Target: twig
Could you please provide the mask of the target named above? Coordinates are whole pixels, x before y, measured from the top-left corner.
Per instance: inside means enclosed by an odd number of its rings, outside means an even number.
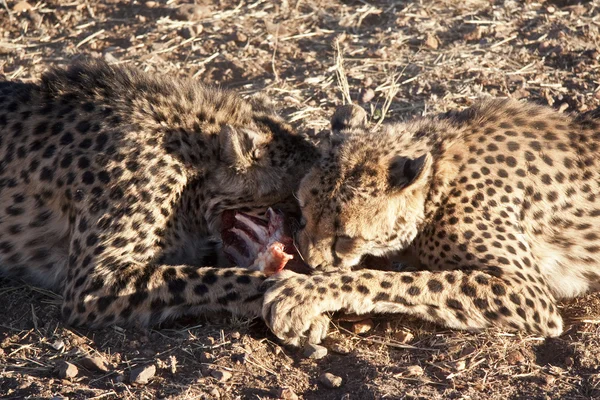
[[[271,61],[273,73],[275,78],[275,82],[279,82],[279,77],[277,71],[275,62],[278,44],[279,38],[280,24],[278,24],[277,27],[275,37],[274,47]]]
[[[502,45],[517,38],[518,36],[519,35],[514,35],[505,39],[490,46],[490,49],[492,49]]]
[[[339,38],[334,39],[334,55],[335,69],[337,80],[338,86],[342,92],[343,100],[344,104],[352,104],[352,100],[350,96],[348,83],[346,75],[343,64],[343,58],[339,43]]]
[[[102,29],[90,35],[81,41],[76,45],[76,48],[78,48],[84,44],[89,42],[98,36],[104,33],[106,29]]]

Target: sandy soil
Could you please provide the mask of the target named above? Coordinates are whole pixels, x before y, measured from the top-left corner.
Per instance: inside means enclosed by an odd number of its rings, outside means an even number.
[[[0,1],[0,73],[9,79],[34,80],[51,65],[63,65],[81,56],[101,57],[112,63],[128,63],[164,73],[191,76],[249,93],[266,91],[298,129],[314,135],[326,127],[335,106],[345,102],[337,74],[347,76],[350,99],[366,107],[372,122],[391,121],[467,106],[482,94],[529,99],[567,112],[588,110],[600,105],[599,50],[600,4],[596,1],[390,1],[287,0],[275,1],[199,1],[51,0],[40,2]],[[306,359],[300,350],[280,346],[260,321],[243,321],[224,316],[182,321],[147,332],[116,328],[95,331],[77,330],[64,326],[59,319],[60,296],[5,279],[0,282],[0,390],[1,398],[140,399],[242,398],[369,399],[389,398],[518,399],[569,399],[600,398],[600,297],[592,295],[562,306],[568,323],[565,335],[553,340],[490,331],[476,335],[449,331],[405,317],[373,319],[373,329],[361,334],[351,332],[358,327],[350,322],[337,321],[326,344],[330,353],[321,360]],[[319,379],[326,371],[342,378],[341,387],[329,388]],[[150,378],[147,383],[133,381],[141,368]],[[344,59],[343,70],[335,58],[336,45]]]

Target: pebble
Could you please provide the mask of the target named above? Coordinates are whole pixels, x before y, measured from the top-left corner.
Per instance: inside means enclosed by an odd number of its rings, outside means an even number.
[[[395,340],[401,343],[405,344],[410,342],[414,339],[414,335],[411,332],[402,330],[401,331],[395,332],[392,335]]]
[[[273,391],[274,396],[279,399],[286,400],[297,400],[298,396],[289,388],[278,388]]]
[[[454,368],[456,372],[465,370],[466,366],[466,361],[464,360],[459,360],[454,363]]]
[[[105,53],[104,54],[104,60],[108,63],[110,64],[119,62],[119,61],[112,53],[108,52],[107,52]]]
[[[236,35],[236,41],[240,43],[244,43],[247,42],[248,38],[245,34],[241,32],[237,32]]]
[[[372,330],[374,326],[373,320],[371,319],[366,319],[361,321],[355,322],[352,326],[352,332],[356,334],[361,334],[366,333]]]
[[[148,365],[132,369],[130,373],[130,382],[137,384],[147,384],[150,379],[154,377],[156,373],[156,368],[154,364]]]
[[[108,372],[109,370],[107,361],[102,358],[97,356],[93,357],[91,356],[87,356],[79,361],[79,364],[85,368],[92,371],[103,372]]]
[[[319,377],[319,381],[325,386],[329,388],[337,388],[341,386],[343,381],[341,377],[334,375],[330,373],[324,373]]]
[[[566,357],[565,361],[565,365],[568,367],[572,367],[574,364],[574,359],[571,357]]]
[[[329,346],[330,350],[334,352],[342,355],[346,355],[352,352],[352,348],[351,346],[344,343],[336,342],[335,342],[330,345]]]
[[[423,375],[424,373],[423,368],[417,365],[413,365],[405,368],[403,375],[413,377],[418,377]]]
[[[56,366],[56,370],[58,374],[58,376],[62,379],[71,379],[77,376],[79,371],[78,370],[77,366],[71,363],[64,361],[60,361]]]
[[[320,359],[324,358],[327,354],[328,352],[327,348],[324,347],[319,345],[313,344],[307,344],[304,348],[304,349],[303,353],[304,357],[312,359]]]
[[[523,363],[525,360],[525,358],[521,352],[517,350],[511,352],[507,355],[506,360],[509,365],[513,365]]]
[[[215,357],[210,353],[206,352],[203,352],[200,356],[200,361],[203,363],[211,363],[213,362]]]
[[[434,35],[428,34],[424,43],[425,45],[426,46],[432,49],[436,49],[439,47],[439,43],[437,39]]]
[[[191,4],[185,4],[178,8],[176,13],[176,17],[181,20],[194,21],[198,21],[204,18],[210,17],[211,13],[209,7]]]
[[[236,331],[231,333],[231,338],[235,340],[239,340],[241,337],[241,333]]]
[[[225,370],[217,369],[215,369],[211,371],[211,376],[221,382],[225,382],[229,380],[234,375],[230,372]]]
[[[367,103],[373,99],[375,97],[375,93],[373,89],[369,88],[362,90],[360,101],[363,103]]]
[[[63,341],[59,339],[50,344],[50,345],[54,350],[59,351],[63,350],[65,346],[64,341]]]

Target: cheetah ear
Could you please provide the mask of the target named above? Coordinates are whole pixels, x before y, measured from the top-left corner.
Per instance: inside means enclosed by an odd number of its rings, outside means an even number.
[[[338,107],[331,118],[331,131],[327,132],[319,143],[321,154],[326,155],[334,148],[343,142],[346,134],[341,131],[348,129],[367,129],[367,115],[364,109],[358,105],[350,104]]]
[[[331,118],[331,130],[334,132],[338,132],[342,130],[354,128],[366,128],[367,124],[367,112],[361,107],[354,104],[349,104],[338,107]]]
[[[396,190],[403,189],[410,186],[416,189],[424,185],[427,181],[431,173],[432,159],[430,153],[427,153],[414,159],[403,157],[398,157],[392,161],[389,168],[388,177],[388,182],[391,189]]]
[[[238,171],[243,171],[251,166],[259,157],[259,152],[263,141],[261,135],[251,130],[238,128],[228,125],[224,125],[219,134],[219,150],[220,160]]]
[[[269,97],[262,93],[258,93],[249,97],[248,100],[252,106],[253,110],[260,112],[263,112],[269,114],[276,114],[274,105]]]

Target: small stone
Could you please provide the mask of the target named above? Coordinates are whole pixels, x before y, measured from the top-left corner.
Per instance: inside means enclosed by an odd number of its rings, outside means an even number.
[[[547,7],[546,10],[549,14],[552,14],[556,12],[556,8],[553,6],[551,5]]]
[[[454,369],[457,371],[463,371],[466,367],[466,361],[464,360],[459,360],[454,363]]]
[[[106,52],[105,54],[104,52],[104,59],[107,63],[111,64],[118,63],[119,60],[111,53],[110,52]]]
[[[78,367],[73,364],[65,361],[61,361],[57,364],[55,369],[58,375],[61,379],[70,379],[75,378],[78,374]]]
[[[574,359],[571,357],[566,357],[565,361],[565,365],[568,367],[572,367],[574,364]]]
[[[418,365],[414,365],[406,367],[402,374],[402,375],[412,377],[418,377],[423,375],[424,373],[423,368]]]
[[[200,356],[200,361],[203,363],[211,363],[213,362],[215,357],[210,353],[206,352],[203,352]]]
[[[34,8],[26,1],[20,1],[13,6],[12,11],[16,13],[20,13],[31,9]]]
[[[148,383],[150,379],[154,377],[156,373],[156,368],[154,364],[148,365],[132,369],[130,373],[130,383],[141,384],[143,385]]]
[[[473,41],[480,40],[482,37],[482,31],[480,27],[476,26],[473,30],[463,35],[464,40],[469,41]]]
[[[319,377],[319,381],[325,386],[328,388],[337,388],[341,386],[343,381],[341,377],[334,375],[330,373],[324,373]]]
[[[538,47],[539,51],[545,52],[552,48],[552,43],[549,41],[542,41],[539,45]]]
[[[191,4],[185,4],[177,9],[176,13],[176,17],[181,20],[188,21],[198,21],[204,18],[207,18],[211,16],[211,11],[209,7]]]
[[[348,345],[343,343],[337,342],[330,344],[329,346],[330,350],[334,352],[342,355],[346,355],[350,353],[352,350],[351,346]]]
[[[550,386],[552,386],[556,380],[557,379],[553,376],[548,374],[542,374],[542,381],[545,385]]]
[[[224,370],[219,369],[215,369],[211,371],[211,376],[218,380],[218,381],[223,382],[230,380],[233,375],[231,372]]]
[[[366,319],[361,321],[355,322],[352,326],[352,332],[356,334],[361,334],[366,333],[372,330],[374,326],[373,320],[371,319]]]
[[[61,351],[63,350],[65,346],[64,341],[63,341],[59,339],[50,344],[50,345],[53,349],[57,351]]]
[[[153,8],[158,6],[158,3],[155,1],[146,1],[145,4],[145,6],[149,8]]]
[[[273,391],[272,392],[275,397],[279,399],[286,400],[297,400],[298,396],[289,388],[278,388]]]
[[[369,88],[362,90],[360,100],[363,103],[367,103],[372,100],[375,96],[375,93],[373,89]]]
[[[402,330],[403,331],[394,332],[392,336],[397,341],[405,344],[410,342],[414,339],[414,335],[411,332]]]
[[[319,345],[313,344],[307,344],[304,348],[304,349],[303,353],[304,357],[312,359],[320,359],[324,358],[327,354],[328,353],[327,348],[324,347]]]
[[[79,364],[85,368],[91,371],[104,372],[108,372],[109,370],[107,361],[100,357],[96,356],[95,357],[87,356],[79,361]]]
[[[189,26],[185,26],[187,27],[183,27],[179,32],[180,36],[181,36],[185,39],[189,39],[196,36],[196,34],[193,27]]]
[[[513,365],[523,363],[525,360],[525,358],[521,352],[517,350],[516,350],[507,354],[506,360],[509,365]]]
[[[244,43],[248,41],[248,36],[241,32],[238,32],[237,31],[235,40],[239,43]]]
[[[428,34],[426,38],[424,43],[425,45],[426,46],[432,49],[437,49],[439,46],[439,42],[435,35],[429,34]]]
[[[235,340],[239,340],[241,337],[241,333],[236,331],[231,333],[231,338]]]

